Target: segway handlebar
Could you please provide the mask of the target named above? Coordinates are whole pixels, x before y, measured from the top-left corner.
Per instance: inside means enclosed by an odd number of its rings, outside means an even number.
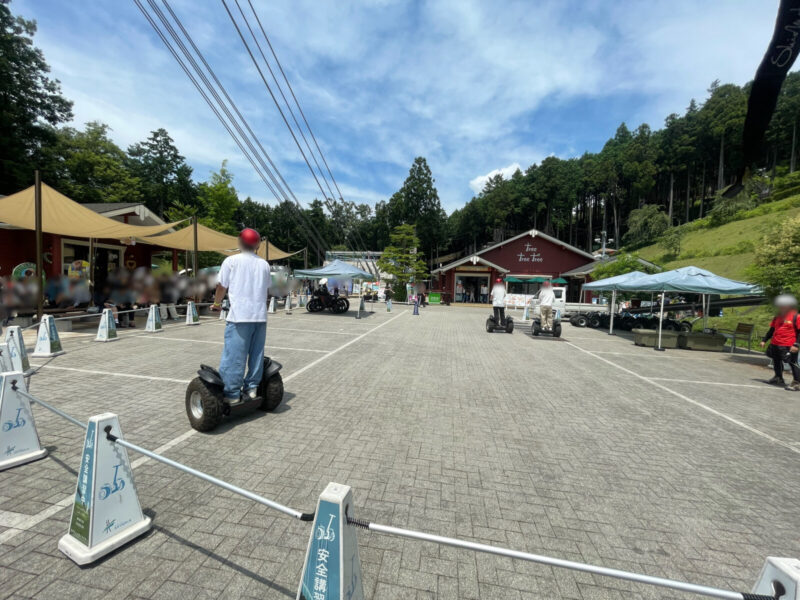
[[[233,485],[207,474],[133,444],[111,434],[111,427],[109,426],[104,429],[107,439],[112,442],[184,472],[222,488],[278,511],[303,521],[313,521],[314,513],[304,513],[283,505],[237,486]]]

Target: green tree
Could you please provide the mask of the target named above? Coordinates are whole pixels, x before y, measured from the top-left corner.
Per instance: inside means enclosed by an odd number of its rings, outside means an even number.
[[[642,271],[648,273],[656,272],[656,269],[640,262],[635,254],[625,253],[617,256],[610,260],[598,265],[592,272],[592,279],[595,281],[624,274],[635,271]]]
[[[0,194],[11,194],[31,185],[33,181],[33,171],[37,166],[39,149],[53,143],[56,135],[53,127],[72,118],[72,104],[62,96],[59,81],[48,77],[49,67],[42,52],[33,45],[33,37],[36,31],[36,23],[11,14],[8,0],[0,0]]]
[[[769,297],[773,297],[785,291],[800,296],[800,216],[785,221],[773,231],[768,234],[756,248],[754,261],[750,271],[750,276],[754,282],[760,284]]]
[[[664,249],[669,256],[676,257],[680,255],[682,240],[684,233],[679,227],[671,227],[662,234],[658,244]]]
[[[628,230],[625,236],[625,243],[632,247],[639,247],[652,242],[659,238],[669,228],[669,221],[668,217],[658,205],[646,205],[640,209],[636,209],[631,212],[628,219]]]
[[[412,225],[405,224],[394,227],[390,236],[390,244],[384,249],[381,257],[377,263],[380,270],[393,276],[396,285],[395,290],[395,298],[399,301],[404,301],[406,297],[406,284],[423,278],[428,274],[425,265],[418,250],[420,242]]]
[[[233,185],[233,176],[226,168],[227,161],[223,161],[220,170],[216,172],[212,172],[209,181],[198,185],[198,201],[202,209],[200,213],[202,217],[198,220],[206,226],[221,232],[231,234],[237,234],[237,228],[233,219],[239,206],[238,195]]]

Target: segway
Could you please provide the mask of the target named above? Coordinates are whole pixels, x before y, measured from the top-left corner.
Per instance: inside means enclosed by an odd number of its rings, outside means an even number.
[[[491,315],[487,318],[485,326],[488,333],[492,333],[496,331],[504,331],[509,334],[513,332],[514,326],[514,322],[512,317],[508,316],[505,319],[505,323],[498,323],[493,315]]]
[[[533,318],[531,328],[531,333],[533,336],[546,335],[550,335],[555,338],[560,338],[562,331],[560,311],[556,309],[553,314],[553,326],[552,330],[546,330],[541,327],[541,316],[537,316]]]
[[[191,426],[198,431],[211,431],[219,425],[223,417],[231,414],[232,410],[238,410],[244,407],[256,407],[260,410],[270,412],[276,409],[282,402],[284,390],[282,378],[280,374],[281,364],[265,356],[263,376],[257,392],[257,397],[232,405],[224,399],[222,378],[217,370],[207,365],[201,365],[197,376],[188,385],[185,398],[186,410]]]

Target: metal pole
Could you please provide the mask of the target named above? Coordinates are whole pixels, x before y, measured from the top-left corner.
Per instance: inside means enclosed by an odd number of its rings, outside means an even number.
[[[746,597],[741,593],[674,580],[603,567],[523,552],[435,535],[383,525],[368,523],[369,530],[397,536],[425,541],[533,562],[537,563],[610,577],[707,596],[719,598],[726,600],[742,600]],[[765,600],[771,597],[763,596]]]
[[[657,347],[654,349],[658,351],[663,351],[662,344],[662,334],[664,314],[665,293],[666,292],[662,291],[660,307],[660,316],[658,334],[658,342]]]
[[[613,335],[614,321],[614,317],[617,291],[612,289],[612,297],[610,311],[610,323],[608,335]]]
[[[43,273],[43,258],[42,205],[42,195],[40,174],[39,170],[35,170],[35,190],[34,194],[35,224],[36,264],[36,282],[38,291],[37,296],[37,321],[41,322],[43,314],[44,300],[44,286],[42,281]]]
[[[94,297],[93,293],[94,289],[94,280],[95,262],[94,257],[95,253],[94,244],[94,238],[89,238],[89,263],[88,284],[90,292],[92,295],[92,304]]]
[[[194,215],[192,220],[193,230],[193,250],[194,248],[193,257],[193,276],[196,281],[198,274],[198,219],[197,215]]]
[[[301,520],[313,520],[313,515],[309,515],[293,509],[223,481],[219,479],[157,454],[110,434],[110,428],[106,430],[107,439],[129,449],[144,455],[152,459],[163,463],[234,493]]]
[[[77,420],[66,413],[43,401],[17,388],[15,379],[12,383],[12,389],[18,393],[26,397],[30,401],[40,405],[77,426],[85,430],[87,429],[87,424]]]
[[[303,250],[304,258],[304,269],[308,269],[308,249],[306,246]]]

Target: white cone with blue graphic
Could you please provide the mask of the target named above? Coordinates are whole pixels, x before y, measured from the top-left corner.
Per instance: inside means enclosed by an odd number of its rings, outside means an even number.
[[[148,315],[145,328],[145,332],[159,332],[163,331],[163,327],[162,322],[160,308],[156,305],[151,305],[149,309]]]
[[[32,357],[38,357],[47,358],[59,355],[64,353],[54,319],[52,315],[44,315],[38,329],[37,340]]]
[[[357,537],[355,527],[347,523],[347,515],[353,515],[353,504],[351,487],[330,482],[319,499],[303,569],[297,600],[363,600],[364,596]]]
[[[268,313],[274,313],[276,312],[275,303],[275,297],[271,297],[270,300],[268,307]]]
[[[12,360],[11,352],[8,343],[2,342],[4,343],[0,343],[0,373],[5,373],[15,371],[14,366]]]
[[[47,450],[41,447],[30,403],[28,399],[13,388],[26,392],[23,372],[7,372],[0,376],[0,470],[2,470],[43,458],[47,454]]]
[[[118,417],[111,412],[89,418],[68,533],[59,540],[58,549],[79,565],[89,564],[149,530],[151,526],[151,519],[142,513],[129,459],[125,448],[108,440],[105,429],[110,426],[110,434],[122,439]]]
[[[526,321],[530,320],[530,308],[529,304],[526,304],[524,309],[523,316],[523,320]]]
[[[200,323],[199,315],[194,301],[189,301],[187,305],[186,318],[186,325],[199,325]]]
[[[115,341],[119,339],[112,311],[111,309],[104,309],[101,316],[95,341],[104,342]]]
[[[22,333],[21,326],[11,326],[6,330],[5,341],[9,345],[9,349],[12,359],[13,370],[17,371],[21,371],[26,374],[31,370],[30,364]],[[15,353],[17,359],[15,361]]]

